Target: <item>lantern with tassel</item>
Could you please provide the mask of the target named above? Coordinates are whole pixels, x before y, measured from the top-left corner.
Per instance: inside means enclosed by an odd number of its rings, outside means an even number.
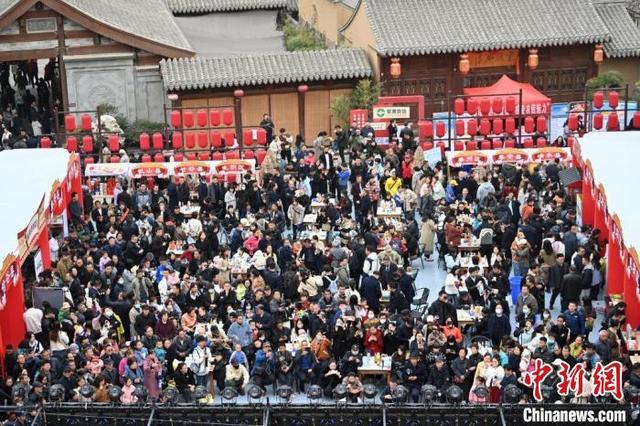
[[[459,65],[458,67],[461,74],[465,75],[469,73],[470,71],[470,66],[469,55],[467,54],[461,54],[460,56]]]
[[[528,61],[528,65],[531,70],[534,70],[538,68],[539,63],[538,50],[536,49],[530,49],[529,52]]]
[[[390,73],[391,77],[395,79],[399,78],[400,77],[402,72],[401,68],[400,59],[396,57],[397,58],[391,58]]]

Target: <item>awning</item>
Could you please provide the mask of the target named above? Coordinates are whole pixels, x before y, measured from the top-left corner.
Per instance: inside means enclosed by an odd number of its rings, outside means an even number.
[[[503,75],[497,82],[490,86],[475,88],[464,88],[464,94],[470,96],[478,102],[484,97],[494,97],[497,95],[505,95],[502,104],[506,104],[506,99],[508,95],[512,95],[516,97],[516,112],[519,101],[519,94],[522,90],[522,103],[523,107],[522,114],[526,115],[533,114],[548,114],[551,110],[551,99],[539,91],[530,84],[517,82],[505,75]]]

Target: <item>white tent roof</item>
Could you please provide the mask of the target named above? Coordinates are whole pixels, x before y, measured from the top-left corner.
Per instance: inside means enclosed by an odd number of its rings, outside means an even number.
[[[605,190],[609,215],[617,214],[620,220],[625,246],[640,249],[640,223],[638,216],[640,209],[640,200],[637,196],[638,192],[636,173],[638,169],[638,160],[640,156],[640,132],[634,131],[624,132],[590,132],[580,139],[581,157],[585,163],[588,159],[591,164],[596,188],[601,183]]]
[[[45,195],[45,206],[49,203],[51,189],[55,179],[62,181],[66,176],[70,154],[65,149],[20,149],[0,152],[0,210],[1,214],[0,227],[0,263],[10,254],[14,253],[18,247],[17,234],[26,227],[38,208],[43,195]]]

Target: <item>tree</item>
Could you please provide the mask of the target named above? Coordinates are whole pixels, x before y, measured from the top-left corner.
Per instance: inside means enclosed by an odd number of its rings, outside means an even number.
[[[373,105],[377,103],[383,86],[379,83],[375,83],[370,80],[360,80],[350,95],[342,95],[333,99],[331,103],[331,111],[334,118],[340,124],[344,126],[349,124],[349,114],[351,109],[365,109],[370,110]]]
[[[590,79],[586,81],[587,95],[588,99],[591,100],[593,96],[594,91],[598,89],[604,88],[608,89],[621,88],[624,83],[624,77],[619,71],[611,70]]]

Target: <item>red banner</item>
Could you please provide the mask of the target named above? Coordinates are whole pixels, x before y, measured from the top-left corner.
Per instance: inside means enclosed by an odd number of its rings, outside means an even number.
[[[558,158],[562,161],[568,159],[569,155],[567,151],[561,148],[555,148],[552,147],[548,148],[542,148],[538,150],[531,154],[532,160],[536,162],[550,161]]]
[[[466,165],[474,165],[481,166],[488,165],[490,160],[489,156],[485,154],[478,151],[463,151],[455,154],[451,157],[450,162],[450,166],[455,167]]]
[[[494,153],[492,157],[495,164],[510,163],[527,162],[529,159],[529,154],[524,150],[508,148],[500,150]]]
[[[166,178],[169,176],[169,168],[162,163],[142,163],[131,166],[130,173],[132,178],[139,178],[153,176],[153,177]]]
[[[1,275],[0,282],[0,311],[4,309],[7,303],[7,293],[10,288],[16,286],[19,280],[20,274],[20,267],[18,259],[12,256],[6,260],[6,265]]]
[[[187,174],[193,174],[206,175],[210,173],[210,167],[206,162],[193,161],[189,162],[184,162],[177,164],[174,168],[174,174],[177,176],[183,176]]]
[[[49,208],[52,216],[57,216],[61,215],[64,211],[66,207],[66,190],[65,192],[66,182],[61,183],[58,181],[56,181],[53,186],[50,196],[50,204]]]

